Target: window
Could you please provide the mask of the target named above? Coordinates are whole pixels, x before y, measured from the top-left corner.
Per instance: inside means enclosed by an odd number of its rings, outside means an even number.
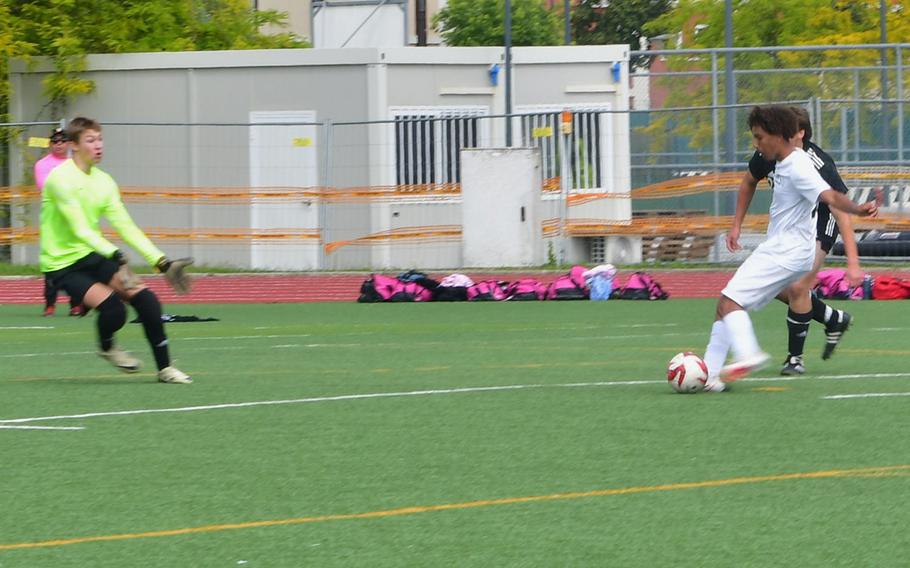
[[[573,131],[568,140],[570,176],[570,189],[579,190],[605,190],[608,177],[604,171],[604,166],[609,156],[608,116],[603,112],[606,108],[570,108],[573,115]],[[542,170],[545,186],[554,189],[559,186],[561,174],[561,155],[560,126],[562,109],[533,107],[526,107],[518,112],[531,113],[520,116],[523,145],[541,148]]]
[[[460,149],[481,147],[486,137],[487,121],[483,117],[488,113],[485,107],[440,108],[435,107],[392,109],[391,113],[394,119],[395,181],[398,185],[456,183],[460,181]]]

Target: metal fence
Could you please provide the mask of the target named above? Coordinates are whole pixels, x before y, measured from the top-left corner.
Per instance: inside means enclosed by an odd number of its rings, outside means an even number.
[[[859,191],[871,185],[888,188],[895,214],[908,215],[904,203],[910,195],[904,180],[910,161],[906,151],[904,48],[900,45],[782,47],[726,50],[669,50],[632,53],[650,60],[650,68],[633,72],[630,111],[587,105],[561,105],[512,116],[493,116],[485,106],[395,109],[387,121],[364,123],[323,121],[216,124],[105,123],[105,166],[124,188],[125,199],[142,224],[179,250],[173,254],[208,252],[208,263],[225,265],[288,264],[292,258],[304,269],[364,268],[384,265],[409,266],[432,261],[454,267],[458,265],[460,149],[505,146],[506,121],[512,121],[513,145],[540,148],[545,206],[544,235],[556,237],[555,230],[589,241],[591,250],[603,249],[603,237],[620,234],[641,235],[657,226],[629,223],[628,215],[608,213],[592,218],[578,212],[592,200],[631,196],[632,219],[665,217],[712,218],[700,231],[704,235],[719,234],[733,209],[735,177],[717,177],[741,172],[753,150],[745,119],[752,105],[776,102],[806,106],[813,120],[813,138],[847,171],[861,172],[848,179]],[[59,121],[0,125],[0,170],[5,175],[0,201],[0,253],[9,257],[11,243],[31,243],[32,251],[13,261],[33,262],[39,194],[29,189],[31,165],[45,151],[35,145]],[[574,127],[568,138],[559,137],[560,114],[568,107]],[[722,65],[729,54],[735,64],[732,73],[725,76]],[[768,192],[759,193],[755,209],[767,208]],[[558,190],[565,186],[571,207],[564,207]],[[707,259],[724,260],[716,249]],[[681,232],[697,230],[677,222]]]

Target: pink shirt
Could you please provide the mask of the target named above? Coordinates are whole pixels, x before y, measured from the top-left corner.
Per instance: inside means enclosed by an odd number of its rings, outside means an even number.
[[[54,168],[66,161],[69,158],[59,158],[51,153],[42,158],[35,163],[34,170],[34,174],[36,185],[39,190],[43,190],[46,178]]]

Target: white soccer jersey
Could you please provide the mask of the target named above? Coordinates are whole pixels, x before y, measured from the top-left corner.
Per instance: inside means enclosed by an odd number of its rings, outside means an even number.
[[[822,178],[812,162],[812,158],[800,148],[795,148],[785,159],[777,163],[773,174],[773,193],[767,234],[769,238],[786,233],[795,238],[800,238],[814,244],[816,230],[814,218],[819,195],[830,186]]]
[[[830,187],[821,177],[807,154],[802,150],[797,148],[785,159],[777,163],[772,176],[773,193],[768,230],[766,240],[760,244],[739,268],[721,293],[747,310],[757,310],[773,299],[779,292],[811,270],[816,254],[816,211],[819,195]]]

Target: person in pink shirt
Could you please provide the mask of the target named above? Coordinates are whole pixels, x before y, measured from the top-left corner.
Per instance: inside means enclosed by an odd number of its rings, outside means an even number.
[[[35,163],[34,170],[35,183],[39,191],[43,191],[45,180],[52,170],[67,160],[69,152],[69,144],[63,128],[55,128],[50,137],[50,152]],[[43,316],[50,316],[54,315],[58,291],[46,278],[44,290],[45,304]],[[71,301],[69,316],[81,316],[85,314],[83,306],[76,304]]]

